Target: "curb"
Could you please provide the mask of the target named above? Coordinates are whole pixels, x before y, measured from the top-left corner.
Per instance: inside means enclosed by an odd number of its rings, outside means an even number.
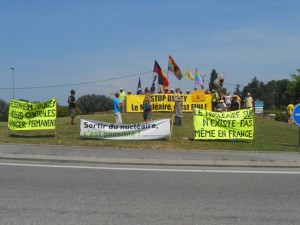
[[[18,154],[5,153],[0,154],[0,159],[5,160],[14,160],[37,161],[42,161],[65,162],[73,162],[90,163],[107,164],[130,165],[139,165],[162,166],[193,166],[216,167],[249,167],[272,168],[300,168],[300,164],[297,162],[291,162],[269,161],[246,161],[224,160],[192,160],[170,159],[160,159],[128,158],[89,157],[71,156],[38,155]]]

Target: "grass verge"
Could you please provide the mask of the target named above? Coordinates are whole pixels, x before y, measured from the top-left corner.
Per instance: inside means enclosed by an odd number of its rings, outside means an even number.
[[[57,119],[57,126],[56,130],[25,131],[12,131],[7,129],[7,122],[0,122],[0,143],[34,144],[49,145],[83,146],[92,147],[134,148],[137,149],[158,149],[186,151],[221,150],[261,151],[275,151],[300,152],[299,141],[299,134],[300,130],[298,126],[272,120],[264,118],[259,116],[255,116],[255,139],[252,141],[235,141],[225,140],[193,141],[193,113],[185,113],[183,120],[183,127],[173,126],[172,135],[170,141],[164,140],[142,141],[101,140],[81,139],[79,136],[80,131],[79,122],[79,118],[76,119],[76,125],[69,127],[68,122],[69,118],[66,117]],[[114,117],[113,113],[106,113],[102,114],[85,115],[79,116],[82,118],[105,122],[114,122]],[[142,113],[122,113],[123,123],[136,123],[142,121]],[[171,118],[172,113],[154,113],[152,119],[156,119]]]

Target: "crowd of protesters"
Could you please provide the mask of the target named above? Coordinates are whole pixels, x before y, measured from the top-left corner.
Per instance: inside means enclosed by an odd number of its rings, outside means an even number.
[[[218,95],[220,94],[215,90],[212,90],[212,92],[206,90],[206,94],[211,94],[212,100],[212,111],[220,111],[218,112],[232,111],[239,110],[243,108],[253,108],[254,106],[254,102],[252,97],[250,93],[248,93],[243,102],[244,103],[242,106],[242,101],[240,96],[236,93],[235,92],[233,96],[232,97],[230,91],[225,94]]]

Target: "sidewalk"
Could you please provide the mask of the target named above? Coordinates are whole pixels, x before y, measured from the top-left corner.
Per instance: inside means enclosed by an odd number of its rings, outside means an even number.
[[[183,152],[168,150],[148,150],[126,149],[102,148],[78,147],[56,146],[32,145],[0,144],[0,159],[13,160],[55,161],[60,162],[77,162],[92,163],[115,164],[140,165],[184,166],[203,166],[226,167],[267,167],[290,168],[300,168],[300,153],[288,153],[266,152],[254,152],[224,151],[207,151],[195,152],[193,151]]]

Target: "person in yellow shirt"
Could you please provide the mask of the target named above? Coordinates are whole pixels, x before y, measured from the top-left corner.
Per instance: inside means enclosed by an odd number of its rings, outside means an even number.
[[[289,124],[293,124],[294,123],[293,119],[293,115],[291,114],[293,114],[294,106],[291,102],[287,107],[288,118],[288,122]]]
[[[123,102],[123,105],[121,107],[121,111],[123,114],[126,110],[126,92],[123,91],[123,88],[120,88],[119,94],[119,98],[120,102]]]

